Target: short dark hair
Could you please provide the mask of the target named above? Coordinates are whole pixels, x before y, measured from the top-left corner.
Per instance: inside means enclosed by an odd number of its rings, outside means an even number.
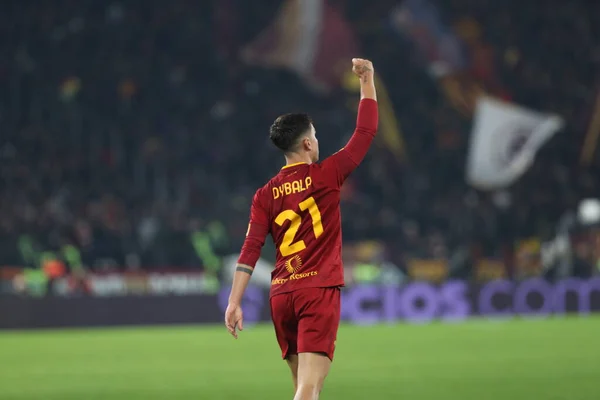
[[[309,132],[312,121],[309,115],[302,113],[289,113],[280,116],[276,119],[270,128],[270,134],[269,136],[274,145],[286,153],[294,150],[300,137]]]

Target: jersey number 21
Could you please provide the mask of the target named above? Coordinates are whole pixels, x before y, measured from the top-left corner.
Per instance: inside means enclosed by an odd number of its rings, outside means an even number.
[[[301,224],[302,218],[300,215],[293,210],[288,209],[283,211],[276,217],[275,221],[279,226],[283,226],[284,222],[289,220],[290,224],[284,235],[283,239],[279,248],[282,256],[286,257],[306,249],[305,241],[301,240],[294,242],[295,237]],[[310,197],[298,204],[301,211],[306,211],[307,209],[312,221],[312,225],[315,238],[319,238],[323,232],[323,227],[321,219],[321,214],[317,205],[313,197]]]

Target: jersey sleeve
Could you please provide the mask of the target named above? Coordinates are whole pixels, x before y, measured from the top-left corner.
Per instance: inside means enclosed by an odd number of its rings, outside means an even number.
[[[362,99],[359,105],[356,128],[352,136],[344,148],[326,159],[322,163],[322,169],[326,176],[333,186],[339,188],[356,167],[362,162],[376,134],[378,125],[378,106],[376,101],[372,99]]]
[[[264,200],[261,196],[261,192],[259,189],[254,196],[251,207],[249,224],[245,240],[238,260],[238,264],[243,264],[253,268],[260,257],[262,247],[269,232],[269,222],[268,211],[266,207],[264,207]]]

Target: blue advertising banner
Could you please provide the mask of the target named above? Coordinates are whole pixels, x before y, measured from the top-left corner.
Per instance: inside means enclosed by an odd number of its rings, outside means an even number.
[[[344,289],[342,293],[342,319],[351,323],[362,324],[403,321],[412,322],[425,322],[436,320],[459,321],[473,316],[494,317],[521,316],[547,316],[553,314],[578,313],[584,315],[593,312],[600,312],[600,277],[585,281],[572,278],[553,284],[541,279],[531,279],[520,282],[513,282],[506,280],[497,280],[478,287],[470,286],[464,281],[452,281],[439,285],[421,282],[413,283],[403,286],[356,286]],[[249,288],[243,307],[247,321],[257,322],[259,317],[265,315],[264,308],[268,306],[268,295],[260,289]],[[228,291],[223,291],[220,295],[219,304],[223,311],[226,306]]]
[[[492,318],[518,316],[525,317],[557,315],[572,313],[583,315],[600,311],[600,276],[589,280],[566,279],[553,284],[541,279],[531,279],[520,282],[497,280],[481,286],[471,286],[465,281],[451,281],[438,285],[422,282],[411,283],[403,286],[355,286],[342,289],[342,320],[356,324],[393,323],[404,321],[411,323],[426,323],[434,320],[451,321],[461,321],[476,316]],[[230,289],[224,288],[216,295],[181,295],[97,297],[80,296],[35,298],[11,296],[0,296],[0,329],[20,329],[46,327],[187,324],[222,323]],[[243,306],[246,322],[251,323],[269,321],[269,293],[263,289],[250,287],[244,299]]]

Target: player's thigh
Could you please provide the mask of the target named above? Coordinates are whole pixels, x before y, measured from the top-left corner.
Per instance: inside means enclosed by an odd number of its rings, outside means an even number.
[[[270,299],[271,311],[271,316],[275,331],[277,340],[282,352],[282,358],[287,360],[292,355],[297,354],[298,326],[292,302],[291,294],[287,293],[274,296]]]
[[[320,353],[302,352],[298,354],[298,385],[301,387],[311,387],[319,393],[322,388],[325,380],[329,372],[332,361],[326,354]]]
[[[324,354],[331,360],[333,360],[340,318],[341,306],[341,294],[339,288],[309,288],[294,292],[294,306],[298,323],[298,340],[297,347],[298,353],[320,353]]]

